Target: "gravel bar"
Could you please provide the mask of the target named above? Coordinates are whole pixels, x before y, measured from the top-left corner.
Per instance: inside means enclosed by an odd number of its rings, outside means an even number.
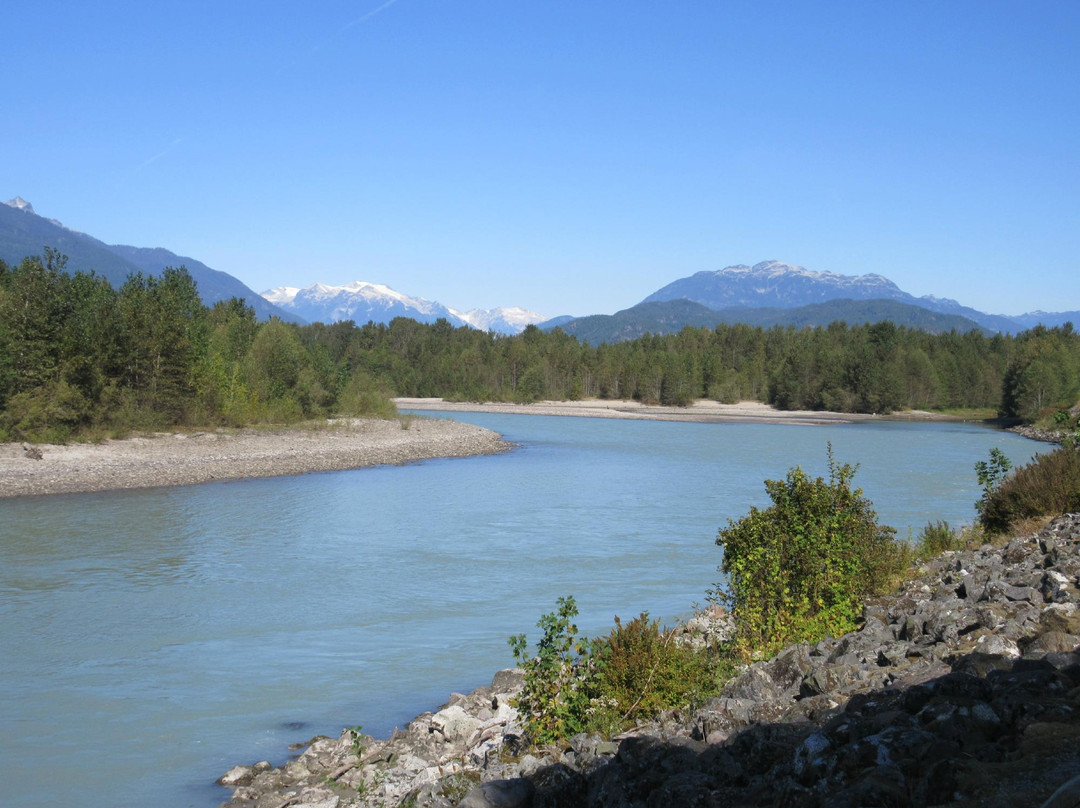
[[[297,428],[225,430],[191,433],[162,433],[92,444],[46,445],[0,444],[0,498],[21,496],[197,484],[222,480],[293,475],[413,462],[426,459],[495,454],[510,448],[496,432],[464,423],[423,418],[406,418],[398,420],[342,419]]]

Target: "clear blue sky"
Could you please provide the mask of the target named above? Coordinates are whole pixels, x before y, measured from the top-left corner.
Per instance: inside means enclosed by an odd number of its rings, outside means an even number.
[[[547,315],[613,312],[692,272],[773,259],[846,274],[881,273],[915,295],[935,293],[990,312],[1080,309],[1080,2],[716,2],[572,0],[332,0],[310,3],[222,0],[176,3],[35,1],[4,5],[4,77],[0,82],[0,198],[25,197],[43,214],[109,242],[165,247],[235,275],[258,292],[273,286],[369,280],[461,308],[521,305]]]

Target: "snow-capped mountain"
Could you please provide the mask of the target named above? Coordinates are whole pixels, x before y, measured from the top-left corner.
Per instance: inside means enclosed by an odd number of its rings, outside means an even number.
[[[25,211],[34,214],[35,212],[31,203],[18,196],[14,197],[14,198],[3,203],[16,209]]]
[[[520,333],[528,324],[544,321],[544,316],[516,307],[486,310],[476,309],[464,312],[449,308],[438,302],[403,294],[385,285],[359,281],[340,286],[318,283],[303,289],[288,286],[273,288],[261,294],[266,300],[311,322],[330,323],[345,320],[352,320],[360,325],[367,322],[388,323],[395,317],[409,317],[423,323],[432,323],[441,318],[456,326],[466,326],[508,334]]]
[[[537,324],[545,320],[544,316],[520,307],[500,307],[493,309],[475,309],[465,312],[449,309],[458,317],[478,330],[489,331],[505,334],[516,334],[522,332],[529,324]]]
[[[929,295],[917,297],[901,290],[895,283],[878,274],[850,275],[811,270],[771,259],[751,266],[737,265],[714,271],[703,271],[668,284],[644,299],[643,303],[686,299],[716,310],[738,307],[791,309],[833,300],[893,300],[941,313],[963,316],[990,330],[1010,333],[1021,329],[1015,319],[1001,315],[987,314],[962,305],[954,300]]]
[[[889,280],[876,274],[854,276],[808,270],[802,267],[773,260],[759,263],[753,266],[737,265],[714,271],[702,271],[675,281],[647,297],[641,302],[659,302],[686,298],[715,310],[737,306],[791,308],[834,299],[891,299],[904,300],[910,297]]]

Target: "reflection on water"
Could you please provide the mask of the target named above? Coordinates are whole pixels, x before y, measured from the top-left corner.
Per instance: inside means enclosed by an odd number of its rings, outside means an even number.
[[[511,454],[346,472],[106,494],[69,495],[0,502],[0,745],[0,773],[5,805],[212,806],[225,797],[211,782],[234,763],[283,759],[288,744],[357,723],[379,735],[444,701],[449,692],[485,684],[494,670],[512,663],[505,637],[531,628],[562,594],[578,597],[583,632],[600,632],[616,614],[649,613],[670,620],[685,612],[714,583],[719,556],[713,542],[718,527],[766,501],[762,480],[782,477],[796,462],[813,474],[826,474],[825,444],[831,440],[839,460],[862,464],[856,480],[902,537],[934,518],[968,522],[978,493],[972,466],[996,445],[1020,463],[1041,447],[1013,436],[966,425],[878,424],[824,427],[665,423],[455,413],[456,417],[496,429],[523,447]]]

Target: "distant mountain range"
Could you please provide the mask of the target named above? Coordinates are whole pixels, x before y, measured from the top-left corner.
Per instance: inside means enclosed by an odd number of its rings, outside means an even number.
[[[455,326],[466,326],[508,334],[520,333],[527,325],[539,323],[545,319],[542,315],[517,307],[460,311],[436,302],[403,294],[385,285],[358,281],[346,285],[334,286],[318,283],[303,289],[295,287],[279,287],[261,293],[266,300],[310,322],[330,323],[343,320],[352,320],[360,325],[369,321],[387,323],[396,317],[409,317],[424,323],[431,323],[443,318]]]
[[[824,326],[836,321],[858,324],[889,320],[897,324],[934,333],[951,330],[1014,333],[1041,324],[1052,327],[1070,321],[1080,325],[1080,311],[1052,313],[1037,312],[1016,316],[986,314],[948,299],[931,296],[916,297],[903,291],[888,279],[876,274],[853,276],[814,271],[777,261],[765,261],[752,266],[738,265],[715,271],[703,271],[667,284],[635,306],[612,315],[595,315],[559,322],[560,328],[590,343],[631,340],[646,333],[659,334],[676,333],[687,325],[712,328],[721,323],[741,323],[765,327],[777,325]]]
[[[705,271],[677,280],[645,298],[642,302],[654,302],[678,299],[685,299],[700,303],[710,309],[719,310],[740,306],[757,308],[770,307],[789,309],[832,300],[894,300],[931,311],[965,317],[992,331],[1013,332],[1028,327],[1020,318],[984,313],[961,305],[957,301],[930,296],[916,297],[903,291],[887,278],[876,274],[854,276],[808,270],[802,267],[773,260],[759,263],[753,266],[737,265],[714,271]]]
[[[305,289],[281,287],[260,295],[229,274],[211,268],[194,258],[178,255],[164,248],[143,248],[124,245],[109,245],[93,237],[66,227],[59,221],[38,216],[30,203],[18,196],[0,206],[0,260],[16,265],[28,256],[42,255],[46,245],[68,256],[67,271],[93,271],[118,289],[135,272],[158,276],[164,268],[184,266],[196,281],[201,298],[206,305],[235,297],[244,299],[262,321],[274,316],[290,322],[331,322],[350,319],[362,324],[372,320],[385,323],[398,316],[411,317],[421,322],[432,322],[441,317],[458,326],[467,326],[509,334],[519,333],[529,324],[544,321],[544,316],[516,307],[460,311],[420,298],[403,295],[386,286],[361,282],[339,287],[316,284]]]
[[[885,299],[857,300],[835,300],[791,308],[738,306],[715,310],[686,299],[645,302],[612,315],[595,315],[573,319],[559,326],[565,331],[590,344],[631,340],[647,334],[660,335],[676,333],[686,326],[712,328],[722,324],[742,324],[766,328],[774,326],[825,327],[834,322],[842,321],[850,325],[889,321],[908,328],[938,333],[954,330],[961,332],[976,330],[989,333],[987,329],[964,317],[933,312],[913,305]]]
[[[206,306],[235,297],[244,299],[262,320],[275,316],[287,321],[300,321],[294,314],[274,306],[233,276],[211,268],[193,258],[177,255],[163,248],[140,248],[122,245],[108,245],[86,234],[69,229],[54,219],[47,219],[36,214],[31,204],[18,197],[0,205],[0,259],[17,266],[25,257],[42,255],[46,245],[68,256],[67,271],[92,271],[106,278],[114,288],[119,288],[131,274],[141,271],[145,274],[158,275],[167,267],[185,267],[196,282],[201,297]]]
[[[207,305],[234,297],[243,298],[262,320],[274,316],[294,322],[372,321],[386,323],[398,316],[429,323],[442,318],[455,325],[516,335],[532,323],[543,329],[560,328],[590,343],[628,340],[644,335],[674,333],[688,325],[711,328],[722,323],[744,323],[756,326],[825,326],[836,321],[858,324],[886,320],[928,332],[981,330],[988,333],[1013,333],[1039,325],[1058,326],[1070,321],[1080,326],[1080,310],[1052,313],[1037,311],[1015,316],[983,313],[952,300],[906,293],[885,277],[874,274],[854,276],[815,271],[774,260],[699,272],[666,285],[635,306],[612,315],[562,316],[547,320],[535,312],[515,307],[461,311],[424,298],[405,295],[385,285],[357,281],[340,287],[317,283],[306,288],[281,287],[258,294],[234,277],[166,249],[107,244],[35,213],[31,204],[18,197],[0,205],[0,259],[15,265],[28,255],[41,255],[46,245],[68,256],[68,271],[94,271],[118,288],[134,272],[158,275],[166,267],[185,266],[197,282],[201,297]]]

